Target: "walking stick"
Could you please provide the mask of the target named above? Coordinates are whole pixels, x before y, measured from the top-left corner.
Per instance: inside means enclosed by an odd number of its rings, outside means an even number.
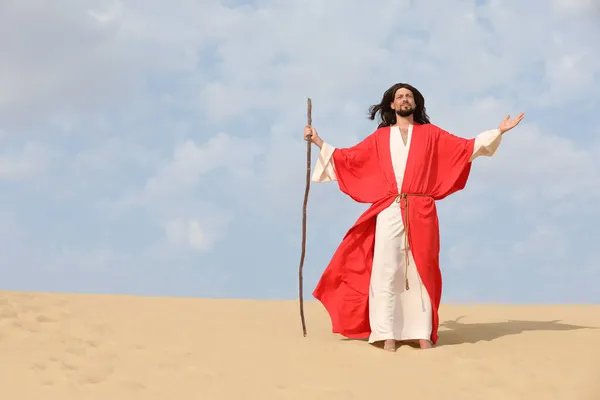
[[[307,139],[307,159],[306,182],[305,192],[303,206],[302,235],[302,242],[301,259],[299,269],[299,292],[300,314],[304,338],[307,334],[304,314],[303,297],[303,269],[306,246],[306,213],[308,197],[310,186],[311,158],[311,139],[310,135]],[[310,98],[307,99],[307,112],[308,126],[312,126],[312,103]]]

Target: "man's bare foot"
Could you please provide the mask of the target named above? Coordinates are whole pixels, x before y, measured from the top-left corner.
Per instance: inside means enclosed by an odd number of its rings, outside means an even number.
[[[402,341],[399,343],[409,345],[410,347],[424,349],[428,349],[433,348],[433,347],[432,343],[428,340],[418,339],[414,339],[412,340],[408,340]]]
[[[396,341],[393,339],[389,339],[384,341],[384,345],[383,349],[387,351],[394,352],[396,351]]]

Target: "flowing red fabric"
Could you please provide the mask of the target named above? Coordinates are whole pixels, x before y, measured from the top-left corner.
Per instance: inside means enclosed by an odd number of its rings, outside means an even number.
[[[392,164],[390,150],[390,127],[379,128],[354,147],[335,149],[333,156],[338,185],[343,192],[358,202],[371,204],[345,235],[313,292],[313,296],[321,302],[329,314],[332,322],[332,331],[348,338],[367,338],[371,332],[369,320],[369,286],[373,260],[376,219],[377,214],[390,205],[400,193],[429,195],[430,197],[408,196],[409,208],[409,221],[408,239],[419,274],[430,296],[432,307],[432,326],[431,341],[435,344],[438,339],[439,318],[438,311],[441,299],[442,283],[439,261],[440,242],[437,212],[435,202],[463,189],[467,182],[471,167],[470,158],[473,152],[474,140],[457,137],[432,124],[414,124],[402,189],[398,190]],[[406,224],[404,209],[406,205],[402,202],[404,224]]]

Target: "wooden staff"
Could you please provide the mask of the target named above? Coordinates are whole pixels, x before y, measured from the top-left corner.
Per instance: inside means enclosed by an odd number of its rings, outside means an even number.
[[[306,246],[306,213],[308,197],[310,186],[311,160],[311,136],[307,136],[307,159],[306,182],[303,206],[302,235],[302,242],[301,259],[299,269],[299,292],[300,314],[303,332],[303,336],[306,337],[307,333],[304,314],[303,295],[303,269]],[[312,103],[310,98],[307,99],[307,112],[308,126],[312,126]]]

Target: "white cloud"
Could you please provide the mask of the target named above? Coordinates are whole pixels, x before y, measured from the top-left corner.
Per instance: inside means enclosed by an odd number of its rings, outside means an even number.
[[[477,250],[472,244],[468,243],[461,243],[450,246],[447,252],[448,260],[448,266],[454,269],[465,269],[466,266],[471,264],[477,260]]]
[[[570,16],[583,16],[596,13],[600,11],[600,3],[596,0],[553,0],[553,5],[557,13],[566,13]]]
[[[247,170],[252,168],[252,163],[255,157],[261,153],[261,146],[251,140],[235,138],[223,133],[220,133],[210,138],[204,145],[200,146],[193,140],[188,140],[174,148],[172,159],[162,165],[154,176],[148,179],[144,189],[143,197],[149,199],[178,196],[195,187],[199,182],[202,176],[218,169],[223,168],[233,175],[244,174]],[[204,186],[204,191],[209,191],[210,187]]]
[[[209,238],[207,233],[201,226],[199,221],[195,220],[183,220],[180,219],[168,221],[165,228],[167,237],[170,242],[177,246],[188,247],[195,250],[205,251],[211,248],[214,243],[214,238]]]
[[[555,226],[549,225],[542,225],[537,227],[522,241],[518,242],[513,245],[513,251],[519,254],[533,253],[535,255],[544,257],[561,257],[566,255],[569,251],[569,241],[568,239],[562,230]],[[554,267],[552,264],[548,267]]]
[[[122,214],[134,209],[138,206],[143,206],[153,220],[162,225],[168,242],[175,248],[186,248],[204,251],[211,250],[214,245],[224,238],[232,219],[232,213],[221,199],[224,193],[230,193],[232,198],[241,197],[243,202],[248,179],[256,179],[253,173],[255,158],[262,153],[261,145],[253,140],[234,137],[224,133],[220,133],[199,144],[193,138],[174,145],[171,157],[160,162],[139,191],[130,191],[119,203],[117,214]],[[207,179],[215,173],[220,173],[222,177]]]
[[[114,0],[109,6],[102,11],[92,10],[88,10],[88,14],[96,20],[99,24],[103,25],[107,25],[111,23],[115,22],[122,18],[123,14],[123,9],[121,1]]]
[[[158,211],[159,217],[163,222],[165,235],[169,244],[175,249],[184,249],[205,252],[212,250],[215,245],[226,237],[230,225],[233,217],[231,213],[223,210],[223,208],[213,204],[202,203],[194,207],[181,207],[171,210],[162,210]]]
[[[96,173],[108,175],[119,173],[123,168],[140,167],[146,168],[155,166],[157,155],[150,149],[140,144],[126,138],[114,137],[108,137],[96,142],[91,146],[85,148],[77,153],[73,161],[73,165],[76,170],[81,171],[85,174]]]
[[[523,127],[507,133],[495,160],[477,167],[483,170],[481,174],[486,176],[486,187],[490,188],[495,187],[512,196],[512,200],[522,203],[534,203],[542,201],[546,204],[574,204],[600,198],[600,154],[591,146],[579,145],[567,138],[551,132],[542,132],[536,125],[525,123]]]
[[[194,68],[198,61],[194,50],[202,41],[203,32],[199,28],[197,16],[202,7],[198,5],[165,8],[157,4],[129,4],[119,1],[91,0],[84,2],[65,0],[43,5],[33,0],[9,0],[3,2],[0,23],[4,34],[0,35],[0,123],[13,128],[31,128],[54,118],[83,120],[105,114],[111,119],[120,114],[121,107],[126,107],[129,114],[145,112],[149,101],[145,95],[149,79],[155,74],[185,71]],[[76,134],[82,135],[85,128],[80,128]]]
[[[0,153],[0,180],[23,180],[32,178],[44,173],[50,164],[51,158],[50,152],[41,144],[33,142],[28,142],[22,148],[14,149],[4,150],[4,154]]]

